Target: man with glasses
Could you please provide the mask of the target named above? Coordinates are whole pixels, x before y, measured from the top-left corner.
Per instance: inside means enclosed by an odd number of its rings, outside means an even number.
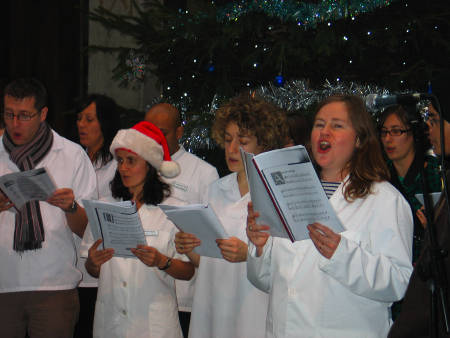
[[[3,117],[5,125],[5,131],[0,143],[0,175],[37,168],[45,167],[54,181],[57,189],[47,201],[30,201],[20,209],[15,208],[6,196],[0,192],[0,316],[2,323],[0,327],[0,337],[25,337],[27,332],[30,338],[41,337],[73,337],[73,329],[78,317],[79,305],[76,287],[81,278],[81,274],[76,268],[76,254],[72,233],[82,237],[88,220],[84,210],[78,203],[81,199],[93,198],[96,187],[95,173],[85,151],[79,146],[60,136],[49,127],[46,120],[48,110],[46,88],[36,79],[19,79],[8,84],[4,91],[4,102]]]

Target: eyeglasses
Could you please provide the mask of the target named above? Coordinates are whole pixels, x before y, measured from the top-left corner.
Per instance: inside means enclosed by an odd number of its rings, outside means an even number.
[[[433,113],[429,111],[426,111],[424,115],[424,121],[430,123],[432,127],[440,125],[439,124],[440,120],[438,115]]]
[[[15,116],[19,121],[29,121],[37,115],[40,113],[38,112],[34,113],[22,112],[18,114],[17,115],[11,112],[5,112],[4,114],[4,118],[8,120],[13,120]]]
[[[392,136],[397,137],[403,134],[408,132],[412,130],[410,129],[393,129],[389,130],[385,129],[381,129],[383,130],[380,130],[380,136],[383,138],[385,138],[388,134]]]

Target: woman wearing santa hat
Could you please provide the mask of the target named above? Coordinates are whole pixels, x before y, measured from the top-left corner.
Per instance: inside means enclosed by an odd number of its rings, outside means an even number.
[[[89,249],[86,264],[87,271],[92,275],[99,278],[99,287],[94,320],[94,337],[168,337],[181,338],[182,334],[178,319],[174,279],[189,280],[195,271],[191,263],[180,260],[183,256],[176,253],[173,241],[176,229],[157,206],[169,193],[169,186],[162,181],[160,175],[167,177],[175,177],[180,172],[177,163],[170,160],[167,143],[161,131],[150,122],[140,122],[130,129],[120,130],[115,137],[109,149],[117,161],[118,167],[111,185],[112,196],[118,200],[131,200],[136,203],[145,233],[148,245],[141,245],[131,250],[137,259],[132,258],[114,257],[113,249],[98,250],[101,240],[94,241],[90,231],[86,231],[83,242],[92,244]]]

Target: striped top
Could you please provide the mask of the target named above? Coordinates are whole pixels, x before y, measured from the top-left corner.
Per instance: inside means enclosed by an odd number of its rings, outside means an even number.
[[[329,200],[333,194],[337,189],[341,183],[342,182],[329,182],[321,180],[321,183],[326,194],[328,198]]]

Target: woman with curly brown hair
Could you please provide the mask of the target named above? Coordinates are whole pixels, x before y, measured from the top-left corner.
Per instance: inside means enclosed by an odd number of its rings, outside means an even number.
[[[244,168],[238,147],[255,154],[282,147],[288,141],[288,129],[284,112],[259,98],[245,93],[233,99],[218,110],[212,130],[213,137],[221,147],[225,148],[225,159],[231,174],[216,181],[209,187],[208,203],[214,210],[230,237],[226,239],[216,239],[224,259],[200,257],[192,250],[201,243],[193,234],[178,233],[175,240],[177,251],[187,255],[198,268],[193,303],[189,335],[196,338],[225,337],[264,337],[268,298],[266,294],[256,289],[247,279],[246,263],[247,255],[247,240],[245,231],[247,211],[247,205],[250,200],[249,190]]]
[[[314,223],[308,226],[310,238],[293,243],[285,239],[271,237],[266,231],[270,226],[256,224],[257,213],[249,206],[247,234],[250,240],[247,268],[249,280],[262,291],[269,293],[269,305],[266,337],[327,337],[364,338],[386,337],[391,324],[390,305],[404,295],[412,269],[411,263],[412,239],[412,216],[408,203],[398,191],[387,182],[389,173],[382,156],[375,129],[361,99],[352,95],[334,95],[320,103],[315,115],[311,136],[311,154],[318,168],[320,178],[332,206],[346,230],[338,235],[324,224]]]

